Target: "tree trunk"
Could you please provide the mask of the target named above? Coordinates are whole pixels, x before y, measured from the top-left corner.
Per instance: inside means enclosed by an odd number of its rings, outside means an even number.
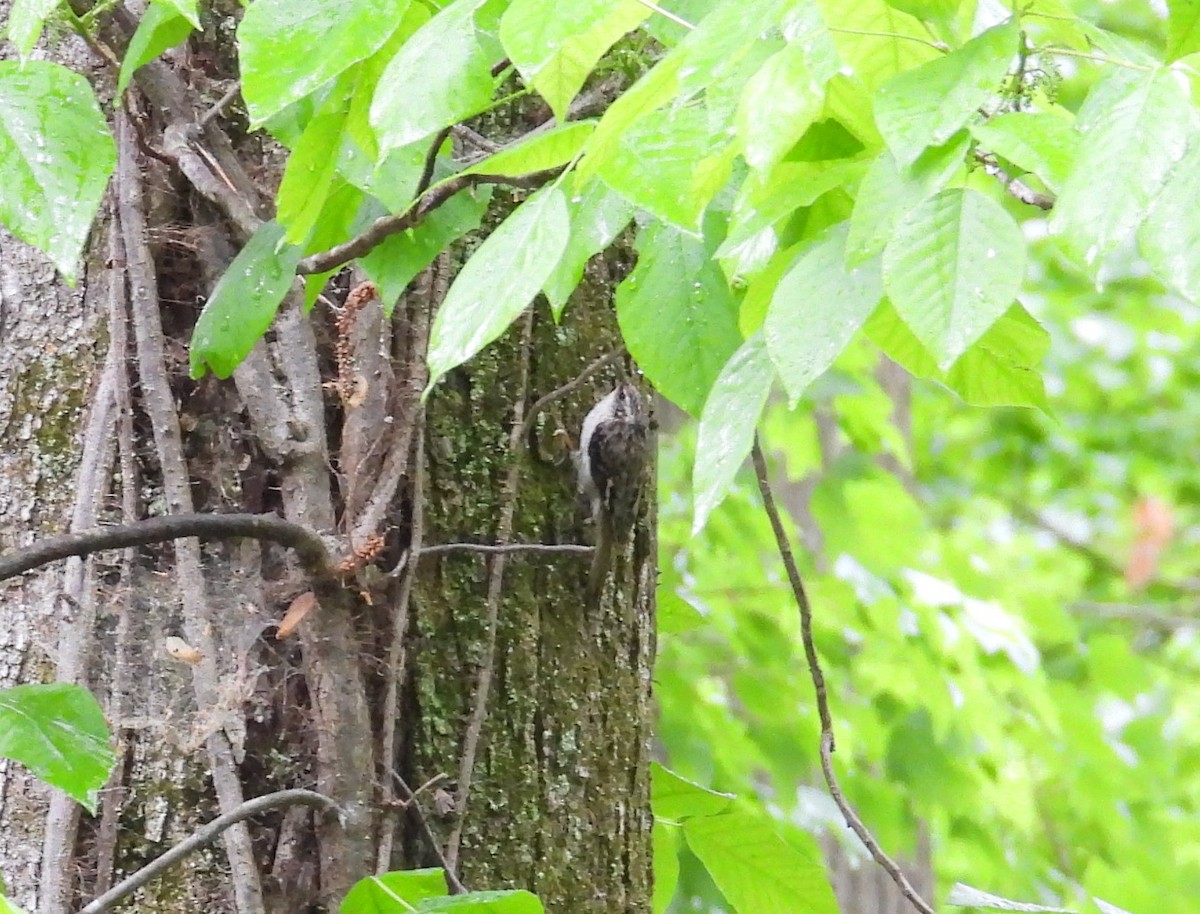
[[[589,559],[577,551],[502,554],[420,548],[453,543],[585,544],[591,538],[559,427],[575,434],[584,413],[621,373],[613,363],[533,417],[529,407],[618,345],[610,293],[627,266],[616,253],[597,258],[561,326],[538,305],[504,339],[442,381],[422,407],[426,330],[454,269],[449,257],[439,258],[399,301],[390,319],[367,292],[346,305],[355,277],[342,273],[325,292],[342,313],[320,306],[306,318],[293,298],[231,381],[188,379],[185,348],[201,304],[257,219],[270,217],[270,201],[247,175],[271,186],[279,151],[222,117],[210,120],[199,140],[240,203],[212,191],[173,135],[225,89],[179,54],[175,69],[152,63],[138,74],[147,116],[135,127],[117,115],[118,173],[77,289],[67,289],[38,255],[0,235],[0,548],[6,553],[47,534],[171,513],[274,513],[322,536],[340,576],[322,581],[284,548],[252,539],[185,540],[66,561],[5,583],[0,607],[0,685],[60,679],[84,683],[102,698],[121,756],[95,818],[45,789],[12,763],[0,763],[0,861],[13,900],[44,914],[75,909],[210,820],[255,796],[290,787],[314,788],[338,803],[337,818],[296,807],[256,817],[139,891],[126,910],[239,912],[332,910],[353,880],[382,869],[450,863],[470,890],[527,887],[553,912],[647,911],[650,886],[648,757],[656,549],[648,504],[599,608],[583,608]],[[278,637],[280,620],[316,597],[294,635]],[[146,142],[175,154],[177,168],[145,157]],[[209,65],[232,56],[209,32]],[[129,29],[118,16],[107,39],[120,49]]]

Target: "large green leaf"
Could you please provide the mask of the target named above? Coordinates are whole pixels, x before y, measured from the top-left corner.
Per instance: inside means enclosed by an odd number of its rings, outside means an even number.
[[[538,293],[559,261],[566,247],[570,221],[565,196],[556,186],[540,191],[520,206],[493,231],[462,268],[438,311],[431,333],[429,352],[430,387],[446,372],[464,362],[502,334]]]
[[[598,172],[602,180],[632,203],[685,230],[695,231],[709,202],[727,180],[732,163],[732,154],[726,158],[725,167],[714,172],[702,167],[715,148],[708,113],[702,104],[669,108],[656,117],[639,120],[620,139],[617,150]]]
[[[839,57],[855,78],[870,92],[894,76],[941,56],[930,40],[929,32],[919,20],[890,6],[883,0],[857,0],[851,3],[840,0],[817,0],[824,21],[830,32]]]
[[[764,324],[766,344],[793,406],[812,382],[828,369],[878,305],[881,295],[880,265],[876,259],[854,266],[846,266],[845,247],[849,226],[842,222],[827,230],[817,241],[803,251],[777,285]]]
[[[755,169],[764,170],[778,162],[802,136],[820,113],[824,100],[822,85],[812,73],[808,64],[808,54],[803,46],[792,42],[771,57],[750,79],[745,87],[735,121],[746,161]]]
[[[396,901],[397,897],[410,906],[427,899],[446,897],[449,893],[444,871],[438,867],[385,873],[360,879],[350,890],[339,906],[339,914],[381,914],[388,911],[411,910],[400,907]]]
[[[467,168],[461,173],[513,176],[524,175],[565,165],[576,156],[597,125],[592,121],[574,121],[535,135],[514,145],[504,148]]]
[[[1140,250],[1154,268],[1157,277],[1195,302],[1200,301],[1200,218],[1196,218],[1200,210],[1200,143],[1194,140],[1186,156],[1176,167],[1160,192],[1139,232]]]
[[[950,189],[924,202],[901,219],[883,255],[884,288],[902,318],[945,370],[1010,307],[1023,280],[1025,264],[1025,243],[1019,227],[1001,206],[989,197],[969,189]]]
[[[109,732],[101,708],[89,691],[77,685],[58,683],[43,685],[22,685],[0,691],[0,755],[18,761],[47,783],[62,790],[95,813],[97,792],[106,782],[115,759],[109,744]]]
[[[411,0],[257,0],[247,8],[237,31],[243,95],[253,123],[258,124],[314,91],[356,63],[370,56],[389,38]]]
[[[40,37],[45,21],[63,0],[13,0],[9,13],[7,28],[7,38],[17,49],[22,59],[28,56]]]
[[[188,21],[196,29],[201,28],[198,5],[198,0],[152,0],[152,3],[165,6],[173,10]]]
[[[1026,171],[1038,175],[1052,190],[1059,191],[1065,183],[1072,169],[1078,145],[1078,137],[1070,120],[1050,113],[1022,112],[1009,112],[971,126],[971,132],[985,148],[1010,161]]]
[[[0,61],[0,192],[0,221],[16,236],[45,252],[69,281],[73,281],[78,260],[116,161],[116,148],[89,83],[83,77],[59,65],[42,61],[30,61],[22,66],[14,61]]]
[[[586,263],[595,254],[606,249],[629,223],[634,211],[632,205],[601,182],[595,181],[570,201],[571,230],[567,246],[560,261],[545,283],[544,291],[556,318],[560,317],[570,296],[582,277]]]
[[[891,152],[885,149],[866,171],[856,196],[846,243],[846,257],[849,264],[859,263],[881,253],[900,219],[922,202],[935,193],[937,188],[930,189],[929,182],[913,174],[911,170],[900,170]]]
[[[1016,25],[1010,21],[985,32],[950,54],[899,74],[879,88],[874,108],[877,125],[901,166],[912,164],[926,147],[943,144],[978,115],[979,109],[998,93],[1005,74],[1017,51],[1018,34]]]
[[[617,317],[628,349],[657,390],[690,414],[698,416],[711,386],[742,339],[737,327],[737,313],[727,285],[705,242],[668,225],[655,222],[643,229],[637,241],[638,261],[634,270],[619,286],[616,293]]]
[[[654,884],[653,901],[653,914],[664,914],[674,896],[679,876],[679,827],[654,819],[652,835]]]
[[[24,910],[0,893],[0,914],[27,914]]]
[[[491,102],[494,83],[490,70],[492,65],[476,34],[474,14],[485,0],[457,0],[444,8],[418,29],[387,65],[380,77],[370,109],[370,123],[376,132],[381,152],[404,146],[479,112]]]
[[[650,9],[635,0],[557,0],[550,11],[543,0],[513,0],[501,19],[499,37],[509,58],[527,83],[546,99],[560,122],[565,120],[568,107],[597,62],[614,42],[633,29],[650,14]]]
[[[776,834],[765,816],[737,810],[720,815],[686,819],[683,829],[688,845],[704,865],[716,885],[738,914],[837,914],[838,908],[815,843],[805,854],[785,842]]]
[[[1167,60],[1172,61],[1200,50],[1200,3],[1195,0],[1168,0],[1168,11]]]
[[[190,373],[193,378],[201,378],[209,369],[219,378],[229,377],[269,327],[279,306],[292,284],[301,254],[300,247],[284,243],[284,228],[274,221],[261,225],[221,277],[198,318],[190,346]]]
[[[1019,304],[1014,305],[946,371],[939,369],[936,360],[912,333],[890,304],[886,302],[867,322],[865,332],[886,354],[915,376],[937,380],[960,395],[966,403],[976,406],[1021,406],[1045,409],[1047,404],[1040,364],[1050,347],[1049,333]]]
[[[660,763],[651,762],[651,788],[652,808],[655,816],[670,821],[681,822],[692,817],[714,816],[726,812],[736,797],[732,794],[719,792],[700,785],[683,777]]]
[[[1190,139],[1196,135],[1197,113],[1189,101],[1187,88],[1178,74],[1166,69],[1147,72],[1114,69],[1095,86],[1076,121],[1082,137],[1074,166],[1057,200],[1050,228],[1089,263],[1096,262],[1128,238],[1139,227],[1172,167],[1184,156]]]
[[[700,533],[712,511],[716,509],[727,494],[737,472],[751,449],[757,424],[770,390],[774,372],[762,334],[755,334],[744,343],[723,368],[705,402],[700,421],[693,477],[693,488],[695,504],[692,532],[694,536]]]
[[[118,79],[117,94],[122,94],[136,70],[168,49],[183,42],[194,29],[193,24],[173,6],[151,3],[139,22],[122,61]]]
[[[285,240],[291,244],[304,245],[319,220],[337,174],[338,157],[330,153],[341,146],[346,128],[346,108],[339,98],[326,105],[308,124],[292,149],[277,194],[277,221],[286,228]]]

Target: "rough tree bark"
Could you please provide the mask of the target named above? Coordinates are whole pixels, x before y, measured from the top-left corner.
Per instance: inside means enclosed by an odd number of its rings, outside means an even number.
[[[133,99],[136,124],[114,113],[119,167],[76,290],[67,289],[38,254],[0,234],[0,551],[7,553],[48,534],[176,512],[274,513],[321,535],[341,574],[315,582],[289,551],[257,540],[183,540],[70,560],[0,584],[0,685],[59,678],[82,682],[102,698],[121,756],[96,818],[43,789],[14,765],[0,762],[0,856],[9,893],[32,912],[71,911],[206,822],[248,798],[288,787],[312,787],[338,802],[337,820],[298,806],[247,822],[134,896],[126,910],[249,912],[329,910],[353,880],[380,869],[450,862],[470,889],[524,887],[540,894],[550,912],[648,911],[650,872],[648,772],[655,546],[649,504],[598,611],[582,608],[589,561],[577,551],[501,554],[419,549],[447,543],[587,543],[590,537],[558,428],[574,431],[590,404],[628,369],[616,358],[534,416],[529,408],[620,345],[611,309],[611,290],[629,266],[620,251],[597,257],[561,326],[536,307],[504,339],[439,385],[424,408],[419,400],[429,322],[455,269],[455,257],[440,257],[387,314],[369,294],[347,299],[358,279],[348,270],[333,279],[323,304],[306,318],[292,295],[268,334],[230,381],[188,379],[185,346],[204,298],[249,232],[269,214],[280,151],[240,128],[236,105],[198,127],[203,111],[228,90],[230,12],[217,3],[195,45],[204,52],[142,69]],[[115,75],[78,43],[52,38],[54,55],[69,49],[109,100]],[[103,22],[102,39],[119,53],[131,30],[121,7]],[[314,602],[293,636],[276,638],[284,612]],[[422,818],[400,802],[418,787]],[[533,126],[520,114],[506,131]]]

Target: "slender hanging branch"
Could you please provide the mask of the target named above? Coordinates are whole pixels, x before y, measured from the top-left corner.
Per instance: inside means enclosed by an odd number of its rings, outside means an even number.
[[[260,813],[291,805],[304,805],[326,812],[338,813],[338,807],[331,799],[317,792],[301,789],[290,789],[254,798],[205,825],[153,861],[135,872],[81,909],[80,914],[98,914],[111,908],[118,902],[149,882],[186,857],[213,841],[231,826]]]
[[[833,768],[832,757],[835,747],[832,718],[825,681],[813,639],[811,606],[769,483],[766,459],[756,436],[752,451],[752,457],[760,492],[801,618],[802,639],[811,678],[814,686],[820,726],[820,763],[828,789],[849,828],[858,836],[873,858],[886,872],[912,906],[922,914],[935,914],[933,907],[916,891],[895,861],[886,854],[843,794]]]

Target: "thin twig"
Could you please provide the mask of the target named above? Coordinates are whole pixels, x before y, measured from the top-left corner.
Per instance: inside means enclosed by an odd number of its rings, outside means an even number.
[[[205,128],[217,117],[218,117],[233,99],[236,98],[241,89],[241,82],[239,80],[234,82],[232,86],[225,93],[210,109],[201,116],[198,122],[201,129]]]
[[[422,173],[417,185],[414,197],[419,198],[428,190],[432,182],[439,150],[454,129],[453,125],[441,129],[435,136],[427,152]]]
[[[643,6],[652,11],[685,28],[690,31],[695,29],[695,25],[673,13],[647,0],[636,0]]]
[[[973,155],[987,174],[997,179],[1009,194],[1022,203],[1034,206],[1044,211],[1049,211],[1054,207],[1056,200],[1054,196],[1038,192],[1031,188],[1019,179],[1011,176],[1000,166],[992,154],[977,149]]]
[[[482,663],[474,697],[472,711],[465,736],[460,764],[457,795],[455,799],[454,824],[444,854],[451,868],[457,867],[463,827],[465,823],[478,746],[487,714],[487,703],[495,664],[499,609],[502,596],[506,554],[500,553],[493,560],[489,577],[486,607],[486,635]],[[501,496],[501,507],[497,530],[499,545],[507,545],[512,533],[520,474],[525,407],[529,384],[533,310],[527,309],[524,317],[518,358],[520,367],[516,398],[513,407],[513,420],[509,443],[509,465]]]
[[[289,789],[248,800],[238,807],[210,822],[157,858],[128,877],[81,909],[80,914],[98,914],[112,907],[118,902],[149,882],[183,859],[211,842],[232,826],[262,812],[299,804],[329,812],[338,813],[338,807],[332,800],[317,792],[301,789]]]
[[[303,527],[273,515],[188,513],[155,517],[124,525],[103,527],[47,538],[18,551],[0,557],[0,582],[54,561],[73,556],[83,556],[103,550],[153,544],[191,537],[204,539],[249,538],[272,541],[293,549],[313,576],[324,577],[331,575],[331,564],[323,542],[319,536]]]
[[[925,45],[942,52],[948,51],[949,47],[942,42],[925,39],[923,37],[892,32],[865,30],[829,26],[828,31],[838,33],[911,41]]]
[[[532,429],[533,423],[541,412],[552,403],[568,395],[577,389],[596,372],[619,359],[622,354],[621,350],[615,350],[597,358],[583,369],[581,373],[572,380],[541,397],[530,408],[521,427],[519,439],[524,440]]]
[[[326,272],[368,252],[388,237],[419,224],[428,214],[445,203],[456,194],[466,188],[482,184],[500,184],[529,189],[540,187],[556,176],[562,169],[556,168],[516,177],[475,174],[462,174],[435,185],[424,192],[410,208],[401,214],[381,217],[359,235],[326,251],[302,259],[298,264],[297,273],[303,275]]]
[[[420,557],[461,552],[494,555],[535,554],[557,555],[564,554],[585,556],[594,553],[594,547],[581,544],[557,544],[515,543],[496,545],[459,542],[432,545],[421,549]]]
[[[409,606],[417,568],[417,560],[422,550],[424,519],[425,450],[424,445],[424,409],[419,409],[415,420],[419,423],[415,434],[410,538],[409,553],[411,560],[406,563],[392,615],[387,667],[387,679],[382,717],[380,763],[384,770],[393,770],[396,725],[399,714],[399,684],[404,681],[406,662],[405,640],[408,628]],[[389,804],[393,797],[386,774],[381,780],[383,812],[375,873],[384,873],[390,869],[396,817]]]
[[[830,711],[826,686],[814,642],[812,628],[812,609],[769,483],[766,459],[756,436],[752,451],[752,456],[760,492],[801,618],[803,645],[815,693],[820,726],[820,763],[829,791],[847,824],[859,838],[877,863],[884,869],[906,899],[922,914],[935,914],[934,910],[913,887],[898,865],[884,851],[843,794],[833,769],[832,756],[835,749],[832,716]]]
[[[458,877],[454,869],[447,861],[418,800],[418,796],[432,785],[444,779],[445,775],[438,775],[414,791],[409,786],[399,772],[392,768],[392,774],[401,790],[405,808],[411,811],[418,825],[443,869],[451,894],[466,894],[468,890]]]

